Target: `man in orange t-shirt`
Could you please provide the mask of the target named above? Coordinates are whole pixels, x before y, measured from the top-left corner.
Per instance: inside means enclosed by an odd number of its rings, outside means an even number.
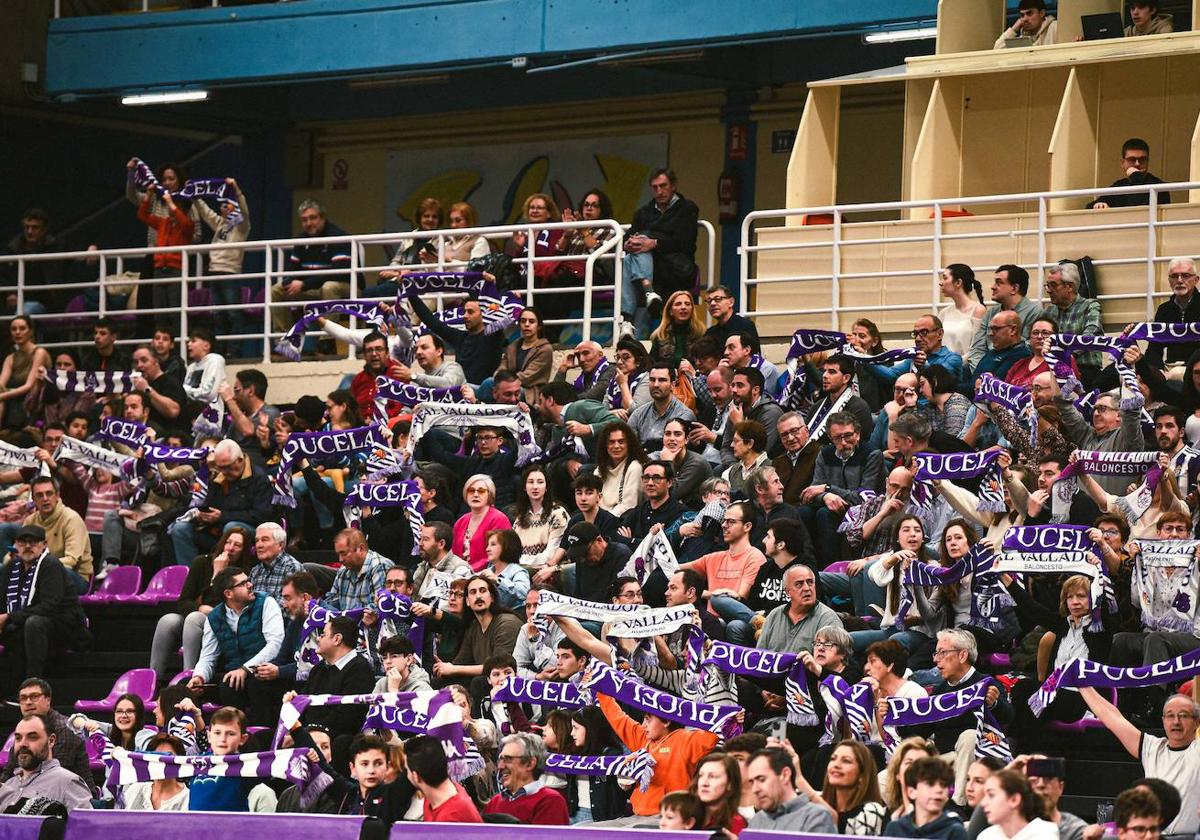
[[[726,550],[707,554],[692,562],[680,565],[679,570],[691,569],[704,576],[707,582],[704,597],[709,599],[709,610],[728,622],[744,617],[742,613],[751,612],[745,604],[759,570],[767,562],[763,553],[749,543],[755,519],[753,507],[749,501],[740,501],[729,505],[722,523],[722,534],[727,546]]]

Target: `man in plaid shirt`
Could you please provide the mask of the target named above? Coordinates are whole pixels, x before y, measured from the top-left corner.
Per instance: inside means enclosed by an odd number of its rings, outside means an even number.
[[[385,588],[387,572],[394,564],[369,548],[365,537],[362,532],[356,529],[347,528],[338,533],[334,540],[334,550],[342,567],[337,573],[323,601],[325,606],[339,611],[358,607],[373,609],[376,602],[376,594]]]
[[[285,579],[291,575],[305,570],[299,561],[285,551],[287,536],[285,531],[279,524],[268,522],[257,526],[255,537],[256,554],[259,562],[250,570],[249,575],[253,591],[265,592],[282,605],[282,587]]]

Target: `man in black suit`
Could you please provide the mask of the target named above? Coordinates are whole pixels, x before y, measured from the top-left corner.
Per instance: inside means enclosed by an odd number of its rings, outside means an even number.
[[[359,630],[358,621],[340,614],[327,622],[317,643],[317,651],[322,660],[312,670],[305,686],[305,694],[330,694],[347,695],[371,693],[374,689],[375,677],[370,662],[356,652]],[[344,705],[312,708],[304,712],[303,721],[304,725],[319,725],[325,728],[335,741],[340,736],[351,737],[361,731],[366,713],[366,705]]]

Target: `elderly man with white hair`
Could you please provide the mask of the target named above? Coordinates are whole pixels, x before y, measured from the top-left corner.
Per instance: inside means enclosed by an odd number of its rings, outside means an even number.
[[[282,588],[285,580],[291,575],[305,570],[304,566],[286,551],[287,534],[283,527],[273,522],[267,522],[258,526],[255,533],[255,549],[258,562],[248,573],[253,591],[265,592],[282,605]]]
[[[1169,263],[1167,277],[1172,293],[1156,310],[1154,318],[1155,322],[1174,323],[1200,323],[1200,295],[1196,295],[1197,281],[1196,257],[1174,257]],[[1152,368],[1165,371],[1166,377],[1174,381],[1182,380],[1187,360],[1200,348],[1200,342],[1166,344],[1157,342],[1149,342],[1143,363]]]
[[[605,358],[602,349],[598,343],[589,340],[580,342],[574,351],[564,355],[554,375],[554,381],[567,381],[567,372],[577,367],[581,373],[574,381],[574,386],[578,394],[577,399],[603,401],[610,382],[617,371]]]
[[[1072,263],[1062,263],[1049,269],[1043,286],[1050,301],[1043,309],[1042,316],[1051,318],[1058,325],[1058,333],[1080,335],[1103,335],[1099,301],[1093,298],[1080,298],[1079,291],[1081,278],[1078,267]],[[1105,386],[1093,384],[1099,375],[1102,361],[1100,352],[1080,353],[1076,358],[1084,385],[1089,388]],[[1113,387],[1117,384],[1114,376],[1106,387]]]
[[[198,553],[211,550],[222,534],[239,525],[249,531],[264,521],[271,508],[272,488],[265,474],[254,469],[250,460],[235,441],[225,438],[214,448],[210,466],[212,475],[205,500],[198,508],[188,511],[173,522],[168,529],[174,547],[176,563],[189,566]]]

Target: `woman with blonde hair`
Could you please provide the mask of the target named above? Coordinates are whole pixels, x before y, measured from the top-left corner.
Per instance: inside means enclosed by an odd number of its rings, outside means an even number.
[[[505,251],[512,258],[558,256],[558,242],[564,232],[560,229],[550,230],[533,228],[533,242],[529,242],[529,234],[524,230],[513,232]],[[532,225],[555,223],[561,220],[561,213],[552,196],[539,192],[530,195],[525,199],[522,209],[522,219]],[[560,263],[554,262],[542,262],[534,264],[534,275],[541,285],[545,285],[554,275]],[[522,276],[526,276],[527,268],[523,264],[519,265]]]
[[[467,262],[472,259],[485,256],[491,253],[491,248],[486,238],[477,234],[449,236],[444,238],[444,257],[447,262]],[[461,201],[450,205],[448,212],[448,224],[451,229],[473,228],[478,226],[478,213],[469,202]]]
[[[668,361],[678,366],[681,360],[688,358],[688,352],[691,342],[705,333],[706,329],[701,309],[697,307],[690,291],[686,290],[678,290],[669,296],[663,308],[660,324],[651,335],[650,355],[655,360]]]
[[[886,767],[880,774],[881,792],[891,820],[898,819],[911,810],[913,806],[907,795],[907,786],[903,783],[904,773],[917,759],[924,757],[939,757],[939,751],[935,744],[922,737],[917,736],[904,739],[898,744]]]

